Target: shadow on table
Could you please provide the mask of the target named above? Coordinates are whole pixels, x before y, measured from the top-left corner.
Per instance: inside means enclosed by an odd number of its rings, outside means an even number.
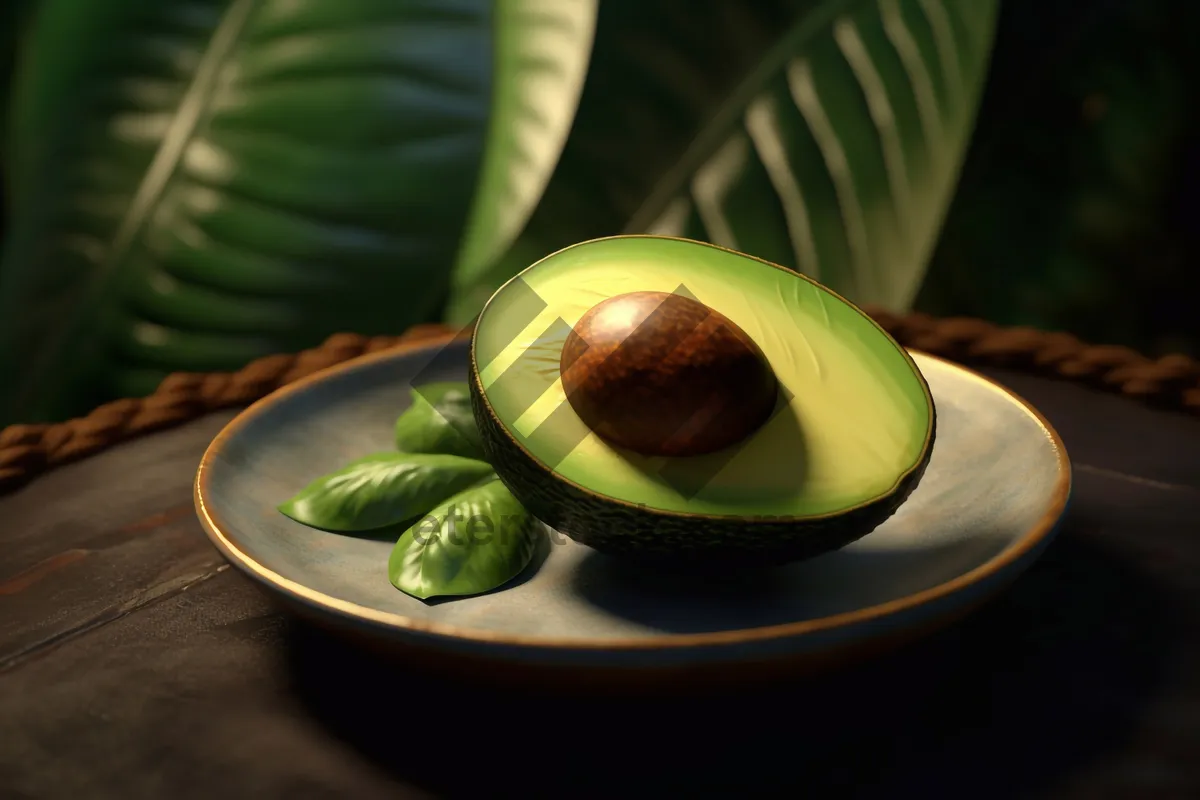
[[[1073,535],[1071,522],[1042,559],[1004,595],[956,627],[883,657],[832,674],[741,691],[682,698],[545,698],[530,693],[474,687],[402,670],[300,625],[292,631],[289,650],[296,689],[308,709],[332,732],[396,775],[440,794],[521,793],[564,797],[768,787],[778,794],[801,789],[807,796],[954,797],[1021,797],[1113,752],[1129,733],[1141,708],[1154,698],[1164,664],[1179,634],[1164,609],[1167,599],[1126,561]]]

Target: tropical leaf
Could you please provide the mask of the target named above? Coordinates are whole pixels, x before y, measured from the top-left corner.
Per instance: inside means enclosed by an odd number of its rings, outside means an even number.
[[[470,285],[513,242],[534,210],[550,178],[569,131],[584,82],[593,36],[598,0],[498,0],[493,28],[494,57],[493,96],[488,142],[470,224],[466,230],[454,272],[456,286]]]
[[[170,371],[233,369],[260,355],[314,345],[332,332],[392,333],[441,315],[465,229],[473,230],[463,263],[500,248],[538,192],[578,93],[578,76],[587,57],[594,0],[565,4],[536,0],[177,0],[170,2],[43,0],[16,89],[11,147],[13,220],[0,271],[0,422],[61,418],[108,396],[146,394]],[[508,217],[486,211],[503,197]]]
[[[675,235],[712,242],[800,270],[855,301],[904,310],[911,304],[941,226],[973,124],[990,54],[998,0],[833,0],[749,3],[738,0],[645,0],[603,5],[598,19],[592,64],[572,133],[541,203],[512,252],[471,289],[454,295],[448,317],[458,322],[471,318],[500,284],[532,260],[574,242],[621,232]]]

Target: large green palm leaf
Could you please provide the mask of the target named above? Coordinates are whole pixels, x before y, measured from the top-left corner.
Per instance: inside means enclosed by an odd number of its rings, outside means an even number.
[[[537,201],[570,124],[591,43],[595,0],[162,0],[43,0],[16,88],[10,156],[12,221],[0,273],[0,422],[63,417],[106,397],[146,393],[170,370],[232,369],[259,355],[310,346],[334,331],[393,332],[440,315],[456,261],[469,273],[481,256],[507,245]]]
[[[991,50],[998,0],[780,0],[754,3],[729,0],[649,0],[624,4],[618,1],[601,7],[591,70],[570,139],[542,203],[514,248],[487,276],[456,294],[450,317],[468,320],[498,285],[530,261],[576,241],[623,232],[671,234],[709,241],[801,270],[857,302],[907,309],[918,289],[950,199],[973,124]]]

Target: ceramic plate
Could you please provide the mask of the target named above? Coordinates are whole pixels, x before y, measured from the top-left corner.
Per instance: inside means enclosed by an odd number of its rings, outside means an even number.
[[[960,366],[920,353],[912,353],[935,395],[939,426],[931,462],[920,485],[898,512],[877,530],[846,548],[813,560],[728,581],[658,581],[558,535],[515,584],[488,595],[428,604],[399,592],[389,583],[385,570],[392,543],[312,530],[284,517],[275,507],[312,480],[370,452],[391,449],[393,420],[407,407],[410,385],[437,380],[466,380],[469,344],[462,339],[437,341],[362,358],[281,389],[244,411],[221,432],[204,455],[195,483],[196,510],[210,538],[232,563],[292,608],[333,627],[449,662],[484,658],[494,665],[641,672],[817,660],[910,635],[965,612],[1024,569],[1050,539],[1066,507],[1071,482],[1069,462],[1060,438],[1034,409],[1002,387]]]

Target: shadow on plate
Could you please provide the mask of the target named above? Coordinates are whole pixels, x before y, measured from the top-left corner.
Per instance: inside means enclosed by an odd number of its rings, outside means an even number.
[[[980,536],[924,547],[886,548],[857,544],[818,558],[777,568],[697,575],[667,572],[588,551],[572,577],[571,590],[591,605],[642,626],[669,633],[696,633],[766,626],[828,616],[878,604],[930,588],[960,574],[996,555],[1009,541],[1003,536]]]
[[[1164,665],[1180,636],[1164,594],[1126,558],[1083,540],[1070,520],[1056,543],[1010,590],[956,626],[874,660],[806,679],[691,697],[636,698],[579,694],[566,696],[464,684],[382,661],[302,624],[290,629],[288,654],[296,692],[312,715],[378,765],[439,795],[483,796],[520,785],[522,795],[555,797],[696,794],[723,786],[817,797],[1024,797],[1104,758],[1122,744],[1164,679]]]

